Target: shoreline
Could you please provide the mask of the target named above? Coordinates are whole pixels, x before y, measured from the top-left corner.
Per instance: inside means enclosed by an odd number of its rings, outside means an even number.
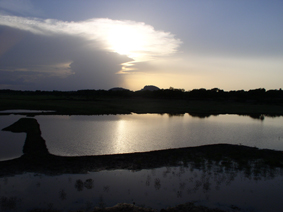
[[[54,155],[50,154],[44,155],[24,155],[15,159],[0,161],[0,166],[1,172],[0,177],[10,176],[27,172],[36,172],[48,175],[59,175],[69,173],[79,173],[96,172],[106,170],[113,170],[122,169],[136,171],[144,169],[160,168],[166,166],[186,166],[186,164],[193,164],[201,168],[203,166],[207,163],[213,163],[222,168],[232,168],[236,170],[243,170],[247,169],[251,174],[255,171],[277,168],[283,168],[283,155],[282,151],[263,149],[259,149],[255,147],[250,147],[241,145],[223,144],[212,144],[202,146],[170,149],[158,150],[146,152],[140,152],[120,154],[85,156],[75,156],[71,157]]]
[[[127,212],[173,212],[179,212],[188,211],[188,212],[192,211],[197,212],[225,212],[224,210],[215,208],[209,208],[204,206],[198,205],[197,205],[193,202],[190,202],[186,203],[178,205],[164,209],[158,210],[150,208],[146,208],[137,206],[133,204],[121,203],[119,203],[113,206],[114,207],[98,208],[99,207],[94,208],[93,212],[118,212],[122,211]],[[241,211],[241,209],[239,207],[237,211]],[[233,208],[233,206],[230,207]]]

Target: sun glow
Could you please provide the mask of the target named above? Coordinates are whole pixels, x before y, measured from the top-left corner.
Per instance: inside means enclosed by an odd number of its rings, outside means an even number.
[[[140,54],[146,50],[146,43],[148,42],[148,38],[144,35],[144,33],[137,29],[129,26],[117,26],[112,28],[108,36],[108,41],[110,50],[111,50],[118,53],[122,55],[125,55],[133,59],[137,59],[142,55]]]
[[[176,49],[180,42],[179,40],[175,40],[171,34],[165,32],[157,31],[151,26],[143,24],[145,23],[128,22],[124,22],[118,21],[110,25],[109,30],[106,37],[106,42],[109,50],[117,53],[121,55],[125,55],[133,60],[122,64],[122,69],[118,73],[122,74],[131,72],[136,70],[135,63],[148,61],[152,60],[157,57],[167,55],[175,52]]]

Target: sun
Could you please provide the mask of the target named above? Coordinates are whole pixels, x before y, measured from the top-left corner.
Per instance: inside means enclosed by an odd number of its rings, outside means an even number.
[[[122,26],[118,26],[114,27],[113,28],[110,32],[107,39],[109,47],[112,51],[122,55],[125,55],[133,59],[138,59],[141,55],[141,53],[145,51],[146,47],[147,39],[144,35],[142,31],[130,26],[124,26],[126,25]]]
[[[117,73],[125,73],[137,70],[136,65],[141,63],[155,60],[162,56],[166,56],[175,53],[176,49],[182,41],[174,38],[174,35],[168,32],[161,31],[157,31],[151,26],[144,23],[139,23],[132,21],[114,21],[104,20],[107,26],[102,28],[101,39],[103,40],[104,48],[108,51],[114,52],[121,55],[124,55],[131,59],[127,62],[122,63],[122,69]]]

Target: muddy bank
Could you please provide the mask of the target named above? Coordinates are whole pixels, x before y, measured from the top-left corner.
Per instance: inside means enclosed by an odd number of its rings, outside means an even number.
[[[160,210],[155,210],[150,208],[146,208],[140,207],[130,204],[121,203],[112,207],[104,208],[96,208],[92,211],[95,212],[119,212],[117,211],[124,212],[157,212]],[[197,206],[193,203],[189,202],[191,203],[182,204],[174,207],[170,207],[165,209],[161,209],[160,212],[191,212],[189,211],[196,212],[224,212],[223,210],[217,209],[213,209],[202,206]]]
[[[213,145],[207,145],[203,146],[163,150],[139,153],[119,154],[113,155],[91,156],[63,157],[50,154],[42,155],[24,155],[21,157],[16,159],[0,162],[1,177],[6,176],[20,174],[26,172],[32,172],[50,175],[58,175],[66,173],[86,173],[90,171],[112,170],[119,169],[136,170],[157,168],[167,166],[186,166],[186,164],[191,163],[200,168],[207,163],[213,163],[226,168],[231,168],[240,170],[249,169],[258,169],[282,167],[283,165],[283,153],[280,151],[261,149],[238,145],[222,144],[217,144]]]
[[[90,211],[94,212],[225,212],[236,211],[240,212],[242,210],[239,208],[234,207],[236,206],[231,206],[231,210],[229,210],[225,211],[220,209],[214,208],[210,208],[203,206],[198,206],[191,202],[183,204],[173,207],[169,207],[165,209],[157,210],[150,208],[140,207],[133,204],[121,203],[118,204],[112,207],[109,207],[103,208],[96,207]],[[28,212],[59,212],[61,211],[55,210],[47,210],[35,209]],[[82,210],[78,210],[80,211],[71,211],[74,212],[86,212]]]

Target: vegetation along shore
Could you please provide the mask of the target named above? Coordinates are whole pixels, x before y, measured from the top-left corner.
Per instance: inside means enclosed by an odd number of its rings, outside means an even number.
[[[241,90],[235,91],[226,91],[216,88],[208,90],[204,89],[195,89],[191,91],[185,91],[181,89],[168,88],[168,89],[131,91],[126,89],[102,90],[55,91],[27,91],[5,90],[0,90],[0,100],[1,98],[0,110],[26,109],[33,110],[49,110],[53,111],[44,114],[88,115],[107,114],[153,113],[161,113],[178,114],[189,113],[193,115],[198,114],[205,116],[207,114],[248,114],[259,118],[262,114],[272,116],[283,115],[283,90],[273,90],[257,89],[246,91]]]

